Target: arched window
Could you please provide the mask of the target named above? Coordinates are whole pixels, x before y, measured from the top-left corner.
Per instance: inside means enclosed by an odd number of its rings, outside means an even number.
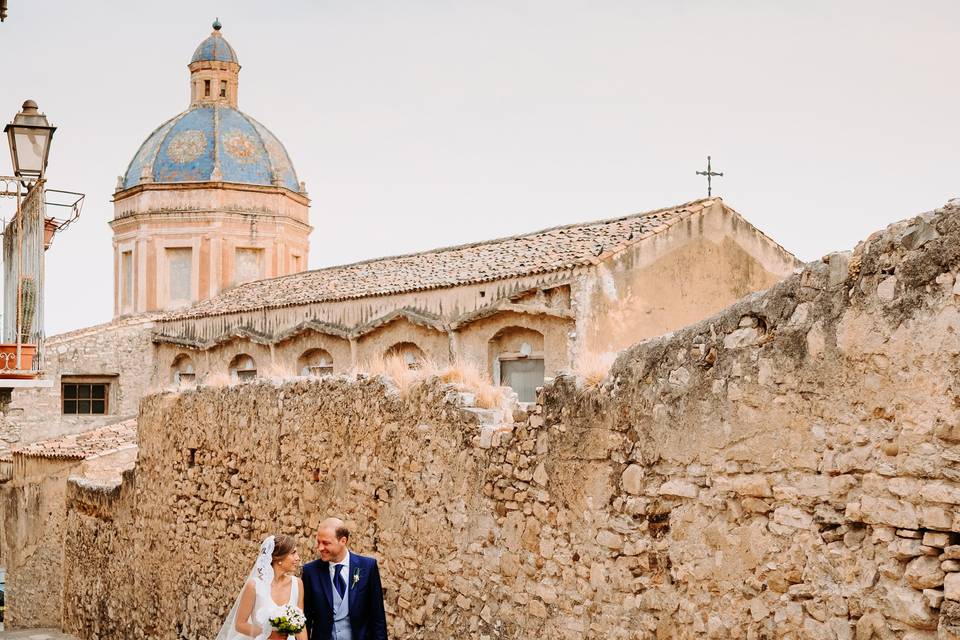
[[[394,345],[387,350],[384,355],[385,359],[398,358],[402,360],[409,369],[420,369],[426,361],[426,356],[423,350],[415,344],[411,342],[401,342]]]
[[[511,387],[517,394],[520,402],[534,402],[536,398],[536,388],[544,384],[545,374],[544,351],[544,335],[537,331],[521,327],[506,327],[498,332],[490,341],[489,346],[494,384]]]
[[[243,382],[253,380],[257,377],[256,365],[254,359],[250,356],[246,354],[238,354],[231,362],[229,367],[231,382]]]
[[[171,377],[173,385],[191,385],[195,383],[195,374],[194,365],[191,357],[186,354],[180,354],[175,359],[171,367]]]
[[[333,359],[329,352],[323,349],[318,348],[309,350],[300,356],[298,360],[297,367],[300,375],[318,377],[333,374]]]

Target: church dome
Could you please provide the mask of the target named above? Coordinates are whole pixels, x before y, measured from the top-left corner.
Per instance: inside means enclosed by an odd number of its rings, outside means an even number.
[[[140,147],[124,174],[120,188],[127,189],[145,183],[221,182],[284,187],[295,192],[301,191],[298,179],[290,158],[281,142],[264,126],[237,108],[238,64],[236,54],[220,33],[221,25],[217,20],[213,25],[213,32],[197,48],[189,66],[191,73],[191,104],[189,109],[167,121],[154,131]]]
[[[166,183],[203,182],[207,181],[282,186],[298,193],[299,183],[293,165],[283,145],[268,129],[248,115],[227,105],[214,104],[194,106],[163,124],[146,139],[129,165],[123,180],[123,188],[127,189],[143,182]]]

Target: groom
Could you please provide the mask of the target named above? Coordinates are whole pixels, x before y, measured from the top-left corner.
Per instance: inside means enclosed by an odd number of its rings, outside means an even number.
[[[304,565],[302,573],[304,588],[304,611],[307,621],[308,639],[313,640],[387,640],[386,620],[381,582],[376,559],[351,553],[347,548],[350,533],[342,520],[329,517],[321,523],[316,538],[320,559]]]

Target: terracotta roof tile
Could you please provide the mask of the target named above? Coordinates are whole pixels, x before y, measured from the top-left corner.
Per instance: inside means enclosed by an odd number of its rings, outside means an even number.
[[[137,444],[137,426],[136,419],[129,419],[124,421],[82,433],[62,436],[29,444],[13,449],[12,454],[46,458],[71,459],[83,460],[99,454]]]
[[[254,310],[351,299],[449,287],[562,270],[582,265],[595,264],[617,251],[667,228],[674,223],[712,204],[710,199],[696,201],[675,207],[613,219],[563,226],[517,236],[399,256],[380,258],[352,264],[337,266],[243,284],[190,307],[170,313],[160,320],[169,320],[226,314]]]

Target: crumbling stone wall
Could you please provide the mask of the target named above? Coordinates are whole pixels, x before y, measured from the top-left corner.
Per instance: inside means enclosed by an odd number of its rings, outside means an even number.
[[[0,502],[3,518],[0,522],[3,530],[0,546],[6,570],[4,623],[8,629],[58,626],[61,616],[61,586],[63,541],[59,534],[64,530],[66,480],[80,465],[77,460],[16,457],[14,479],[0,486]]]
[[[93,482],[114,484],[124,470],[133,467],[137,452],[136,445],[129,444],[81,459],[68,456],[40,456],[17,452],[13,456],[11,480],[0,484],[0,552],[6,572],[4,624],[7,630],[24,628],[55,627],[60,624],[62,607],[63,545],[64,526],[67,515],[66,502],[67,478],[74,476]]]
[[[958,637],[960,627],[960,405],[960,202],[938,212],[892,226],[845,254],[833,254],[762,294],[752,295],[712,318],[668,336],[639,344],[621,355],[607,380],[596,388],[563,376],[545,390],[537,407],[511,424],[484,424],[491,414],[462,405],[470,399],[441,384],[426,384],[401,394],[378,380],[301,380],[277,387],[264,383],[151,397],[142,404],[139,468],[107,497],[75,484],[68,489],[64,626],[83,638],[210,637],[229,607],[261,537],[276,530],[301,535],[307,558],[311,531],[326,514],[340,514],[355,523],[354,549],[380,557],[393,636],[403,638],[788,638],[925,639]]]

